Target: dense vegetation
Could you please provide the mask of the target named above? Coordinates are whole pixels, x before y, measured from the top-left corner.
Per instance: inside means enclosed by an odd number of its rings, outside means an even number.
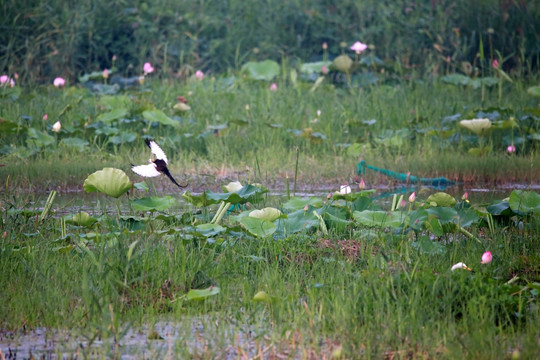
[[[540,50],[540,4],[531,1],[457,0],[429,0],[396,2],[372,0],[362,1],[348,0],[337,3],[325,0],[242,1],[238,0],[184,1],[161,0],[153,2],[96,1],[86,0],[69,3],[61,0],[43,1],[2,1],[0,9],[3,15],[0,24],[0,72],[11,74],[18,73],[22,81],[48,82],[58,75],[76,79],[81,73],[113,67],[112,59],[115,54],[117,67],[129,75],[140,73],[144,62],[149,61],[157,65],[163,76],[183,76],[198,68],[216,73],[237,69],[248,60],[287,59],[292,63],[319,60],[323,55],[322,44],[326,41],[331,59],[343,52],[342,42],[348,44],[360,40],[368,44],[375,55],[392,64],[393,70],[400,73],[443,74],[459,71],[468,74],[472,68],[486,68],[493,58],[505,59],[505,69],[520,74],[528,74],[537,67]]]

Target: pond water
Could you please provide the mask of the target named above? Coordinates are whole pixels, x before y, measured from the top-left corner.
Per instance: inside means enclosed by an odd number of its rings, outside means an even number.
[[[252,359],[260,350],[260,340],[252,326],[247,326],[247,330],[243,330],[229,323],[208,318],[201,317],[187,320],[182,323],[178,322],[160,321],[152,326],[146,325],[128,328],[124,335],[115,342],[112,336],[106,339],[99,338],[90,344],[87,336],[78,335],[66,330],[42,328],[24,332],[0,332],[0,347],[5,359],[60,359],[83,358],[115,358],[127,360],[136,359],[171,359],[178,358],[179,353],[185,356],[199,356],[210,353],[218,353],[221,359],[235,359],[245,355]]]
[[[458,185],[448,187],[444,189],[440,189],[425,186],[421,187],[394,187],[380,186],[375,188],[376,193],[371,196],[384,207],[389,207],[394,194],[408,196],[415,190],[418,199],[424,199],[435,192],[443,191],[460,200],[466,191],[472,204],[488,204],[494,200],[500,200],[508,196],[515,189],[540,191],[540,184],[525,184],[511,183],[494,187],[493,185],[487,186],[478,185],[473,187],[466,187]],[[57,217],[84,211],[92,215],[98,215],[106,213],[116,214],[116,200],[101,194],[95,193],[90,194],[80,191],[59,192],[56,197],[53,209]],[[178,205],[168,211],[172,212],[182,210],[188,205],[182,196],[183,192],[169,192],[163,189],[146,192],[137,190],[130,198],[135,198],[170,195],[178,199]],[[296,192],[296,197],[320,197],[324,199],[330,193],[336,191],[338,187],[332,188],[303,189]],[[280,204],[287,201],[285,190],[277,189],[271,189],[267,195],[266,206],[280,206]],[[28,204],[29,209],[41,211],[47,199],[48,193],[36,194],[36,202]],[[129,204],[125,197],[121,197],[119,203],[121,211],[126,214],[130,211]],[[197,196],[201,192],[192,192]],[[292,190],[289,195],[293,196]]]

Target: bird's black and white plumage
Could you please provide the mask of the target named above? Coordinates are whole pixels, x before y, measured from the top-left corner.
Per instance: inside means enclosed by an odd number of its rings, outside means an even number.
[[[188,185],[180,185],[172,176],[169,171],[167,167],[168,161],[167,157],[164,152],[157,143],[153,140],[145,139],[146,145],[150,148],[151,152],[155,157],[155,159],[150,158],[150,163],[146,165],[132,165],[131,170],[137,174],[144,177],[156,177],[164,173],[173,183],[179,187],[183,188]]]

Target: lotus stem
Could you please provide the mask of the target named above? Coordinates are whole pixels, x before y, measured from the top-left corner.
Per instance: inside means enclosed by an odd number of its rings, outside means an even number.
[[[54,190],[50,192],[50,193],[44,207],[39,219],[42,222],[48,214],[50,210],[55,199],[56,193]]]

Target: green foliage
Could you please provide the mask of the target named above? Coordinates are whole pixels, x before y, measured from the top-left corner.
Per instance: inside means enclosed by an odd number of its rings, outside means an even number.
[[[129,178],[122,170],[113,168],[104,168],[103,170],[97,171],[87,177],[83,186],[84,190],[89,193],[96,191],[96,190],[112,197],[117,198],[126,193],[131,188],[132,184]]]
[[[346,0],[336,4],[324,0],[263,2],[223,1],[178,1],[161,0],[151,3],[139,0],[129,3],[85,0],[70,4],[59,0],[47,1],[19,2],[7,1],[0,6],[5,19],[0,37],[0,69],[8,74],[19,73],[20,81],[50,79],[60,75],[76,78],[83,73],[98,77],[103,69],[121,69],[114,75],[133,76],[142,75],[142,64],[150,60],[160,71],[169,74],[192,72],[199,67],[219,74],[239,67],[247,61],[279,60],[283,57],[303,60],[323,58],[322,42],[327,42],[330,58],[342,54],[341,41],[349,45],[358,40],[373,45],[371,50],[377,57],[391,61],[393,69],[400,73],[416,68],[424,72],[461,71],[462,63],[467,63],[466,71],[473,72],[488,68],[497,51],[505,56],[507,66],[523,72],[530,68],[540,52],[538,37],[540,8],[533,2],[454,1],[448,2],[418,1],[413,4],[387,2]]]

